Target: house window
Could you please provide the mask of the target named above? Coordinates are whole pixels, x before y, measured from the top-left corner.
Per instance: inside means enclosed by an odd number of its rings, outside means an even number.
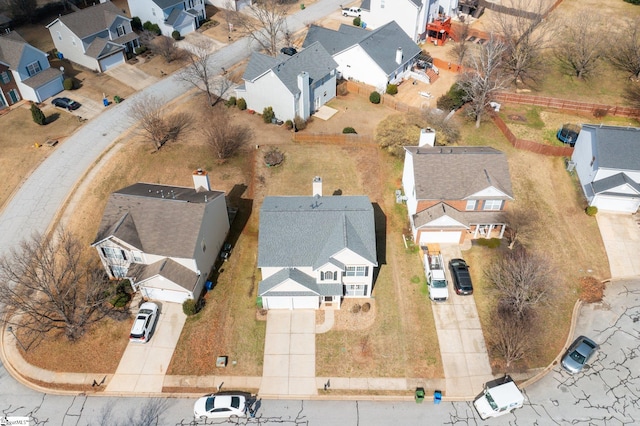
[[[11,89],[8,93],[9,96],[12,102],[13,105],[21,99],[18,91],[14,89]]]
[[[121,249],[117,248],[107,247],[102,247],[101,249],[103,253],[104,256],[109,259],[127,260],[125,251]]]
[[[501,210],[502,206],[502,200],[485,200],[483,208],[483,210]]]
[[[152,15],[155,16],[156,16],[156,13],[154,8],[152,8]]]
[[[37,61],[27,65],[27,72],[29,76],[33,76],[43,70],[42,69],[38,61]]]
[[[142,263],[143,261],[142,253],[137,251],[132,251],[132,253],[133,261],[137,263]]]
[[[0,81],[4,84],[8,84],[11,80],[10,73],[7,71],[0,73]]]
[[[125,276],[127,272],[127,268],[122,266],[119,266],[111,265],[110,268],[114,277],[122,278],[125,277]]]
[[[120,37],[124,35],[126,33],[124,25],[120,24],[122,25],[118,25],[116,29],[118,37]]]
[[[62,40],[62,36],[60,32],[61,31],[57,31],[57,36],[60,41]]]
[[[385,0],[381,0],[380,4],[380,8],[383,9],[384,9],[385,5]]]
[[[466,209],[467,210],[475,210],[476,208],[477,200],[467,200]]]
[[[361,277],[363,276],[367,276],[368,271],[368,267],[362,266],[358,266],[354,267],[346,267],[346,270],[345,275],[348,276],[357,276]]]

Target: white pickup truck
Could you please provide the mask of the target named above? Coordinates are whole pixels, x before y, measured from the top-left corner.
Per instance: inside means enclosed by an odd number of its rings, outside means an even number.
[[[446,301],[448,298],[448,287],[445,274],[445,268],[444,261],[440,252],[438,245],[433,245],[429,244],[425,252],[424,257],[425,275],[426,275],[430,299],[433,301]]]
[[[342,15],[345,16],[356,17],[360,17],[362,12],[360,8],[356,8],[353,7],[349,8],[343,8],[342,11]]]

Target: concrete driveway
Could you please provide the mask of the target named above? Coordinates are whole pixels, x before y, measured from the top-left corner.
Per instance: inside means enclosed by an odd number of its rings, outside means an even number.
[[[640,238],[640,216],[625,214],[605,213],[599,212],[596,217],[607,254],[612,278],[620,278],[640,276]]]
[[[159,78],[150,75],[135,66],[128,63],[124,63],[107,71],[106,74],[114,78],[124,84],[138,91],[139,91],[159,81]]]
[[[473,296],[462,296],[455,294],[448,266],[446,272],[449,288],[449,299],[444,302],[432,302],[432,306],[444,370],[447,397],[466,397],[480,392],[487,381],[494,379],[492,373],[484,338],[474,298]],[[441,245],[441,250],[446,266],[451,258],[463,258],[459,245]]]
[[[122,394],[161,393],[166,372],[182,330],[186,317],[180,304],[165,302],[160,305],[160,315],[154,333],[147,344],[129,343],[121,359],[116,372],[107,385],[106,392]]]
[[[315,371],[315,310],[269,310],[267,316],[267,324],[265,341],[263,376],[259,393],[262,397],[276,396],[290,396],[303,397],[317,394]]]

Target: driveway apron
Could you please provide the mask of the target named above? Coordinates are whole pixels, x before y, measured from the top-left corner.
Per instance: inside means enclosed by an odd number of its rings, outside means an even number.
[[[267,325],[265,341],[263,376],[259,393],[263,396],[308,396],[317,394],[315,375],[315,310],[269,310],[267,316]]]
[[[128,63],[124,63],[107,71],[106,74],[114,78],[124,84],[138,91],[139,91],[159,81],[159,78],[148,74],[139,68]]]
[[[161,393],[165,375],[186,319],[181,304],[164,302],[161,307],[160,315],[153,334],[149,342],[145,344],[137,343],[129,343],[121,359],[116,372],[107,385],[106,392],[122,394],[153,393]]]
[[[640,216],[627,214],[620,214],[599,212],[596,216],[600,231],[607,254],[610,266],[611,278],[619,278],[640,276],[640,258],[637,253],[640,253]]]
[[[445,377],[446,397],[465,397],[479,393],[486,382],[493,379],[491,368],[475,302],[473,296],[462,296],[455,294],[452,278],[447,267],[446,273],[449,285],[449,299],[444,302],[432,303],[432,305]],[[446,265],[450,259],[462,257],[459,245],[441,245],[441,249]]]

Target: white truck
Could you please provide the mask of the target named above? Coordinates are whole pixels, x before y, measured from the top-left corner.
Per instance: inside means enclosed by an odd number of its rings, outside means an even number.
[[[424,257],[425,273],[427,281],[429,296],[432,301],[446,301],[448,298],[448,286],[445,274],[445,265],[438,245],[428,245],[424,253]]]
[[[518,408],[522,407],[524,402],[524,396],[516,385],[509,376],[505,377],[492,382],[487,383],[481,396],[474,401],[474,405],[481,419],[485,420],[489,418],[496,417],[509,413]]]
[[[359,8],[351,7],[349,8],[343,8],[342,11],[342,15],[346,17],[348,16],[351,17],[360,17],[363,11]]]

